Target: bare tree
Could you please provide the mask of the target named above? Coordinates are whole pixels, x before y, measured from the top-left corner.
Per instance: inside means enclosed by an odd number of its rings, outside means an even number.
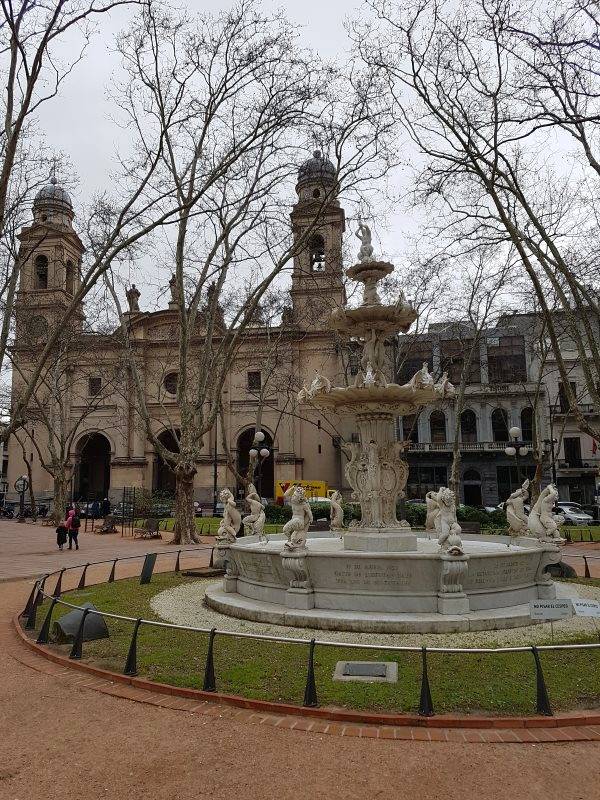
[[[193,481],[204,435],[213,428],[219,413],[223,383],[267,290],[318,226],[321,213],[343,185],[349,188],[387,168],[386,134],[391,121],[370,76],[353,74],[345,86],[344,104],[340,103],[341,77],[295,45],[292,27],[279,15],[266,19],[252,2],[242,2],[226,15],[184,20],[150,9],[122,41],[122,51],[132,69],[126,99],[136,129],[141,130],[140,121],[150,107],[163,133],[165,145],[162,166],[167,182],[175,184],[183,208],[173,232],[173,302],[178,309],[177,350],[177,449],[168,449],[159,438],[135,358],[136,344],[119,306],[115,281],[111,285],[120,316],[129,367],[137,390],[138,410],[148,436],[163,460],[170,464],[176,476],[176,542],[194,540]],[[290,242],[284,189],[290,186],[298,161],[299,141],[306,141],[306,128],[333,156],[335,174],[323,186],[322,196],[314,204],[313,223]]]
[[[425,0],[403,10],[383,0],[371,0],[375,19],[359,30],[364,58],[389,78],[389,88],[403,128],[426,161],[415,182],[415,197],[432,208],[435,234],[464,252],[481,246],[513,247],[534,292],[573,413],[581,430],[597,438],[599,427],[584,415],[566,377],[568,370],[561,352],[561,337],[566,331],[577,346],[588,396],[599,409],[600,350],[596,332],[598,275],[597,172],[594,150],[598,120],[598,22],[594,5],[581,0],[556,4],[549,15],[546,4],[508,4],[500,0],[476,0],[458,5],[445,1]],[[566,147],[558,132],[567,132],[574,147]],[[559,307],[560,326],[553,310]]]

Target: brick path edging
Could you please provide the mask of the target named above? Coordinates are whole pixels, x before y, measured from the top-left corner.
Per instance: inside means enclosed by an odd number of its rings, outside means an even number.
[[[193,701],[237,708],[276,718],[295,718],[299,723],[303,717],[333,723],[345,723],[353,727],[366,726],[375,726],[382,731],[386,728],[473,729],[492,731],[504,730],[520,738],[509,738],[508,741],[535,741],[524,734],[531,729],[594,728],[587,737],[577,736],[561,738],[541,739],[545,741],[555,741],[587,738],[600,740],[600,712],[573,712],[550,717],[540,716],[487,717],[466,715],[439,715],[428,717],[406,714],[396,714],[356,711],[333,708],[311,708],[226,694],[164,684],[136,677],[130,677],[83,662],[72,660],[29,638],[20,624],[20,616],[13,616],[13,627],[21,643],[38,655],[64,668],[87,673],[110,683],[133,687],[146,692],[182,698]],[[304,725],[297,729],[308,730]],[[405,738],[384,736],[380,738]]]

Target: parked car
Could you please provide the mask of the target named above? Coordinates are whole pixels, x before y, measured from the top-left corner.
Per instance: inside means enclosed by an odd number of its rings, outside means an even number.
[[[594,520],[590,514],[585,513],[577,503],[559,501],[556,505],[556,513],[559,513],[563,515],[565,519],[565,524],[579,526],[588,525],[593,524]]]

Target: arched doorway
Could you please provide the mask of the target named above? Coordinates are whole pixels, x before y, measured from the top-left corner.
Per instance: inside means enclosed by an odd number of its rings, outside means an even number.
[[[157,453],[155,458],[153,487],[155,491],[159,491],[174,497],[176,480],[175,475],[169,463],[167,462]],[[159,440],[169,451],[179,453],[179,448],[178,439],[179,431],[165,430],[158,437]]]
[[[84,435],[79,441],[77,447],[79,458],[79,463],[76,477],[75,494],[75,499],[84,501],[95,500],[101,500],[108,496],[110,485],[111,446],[109,440],[101,433],[92,433]]]
[[[464,501],[465,505],[474,506],[478,507],[482,505],[481,475],[476,469],[467,469],[463,476],[463,485]]]
[[[274,466],[273,443],[271,435],[263,429],[265,438],[260,447],[269,449],[270,455],[265,459],[260,459],[255,468],[254,475],[254,482],[258,492],[263,497],[270,498],[274,498]],[[240,474],[245,475],[247,474],[249,463],[249,451],[254,441],[255,427],[242,432],[239,436],[237,442],[237,469]],[[238,491],[242,487],[238,486]]]

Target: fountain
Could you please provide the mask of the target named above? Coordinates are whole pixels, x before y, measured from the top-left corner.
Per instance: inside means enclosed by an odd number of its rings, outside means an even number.
[[[463,534],[456,518],[455,497],[448,488],[428,495],[428,529],[433,525],[437,537],[431,538],[431,531],[417,531],[396,517],[397,499],[404,496],[409,467],[402,455],[408,443],[396,440],[394,421],[397,416],[415,413],[419,408],[454,395],[454,388],[445,373],[437,383],[425,363],[407,384],[401,385],[386,380],[386,340],[400,331],[406,333],[418,316],[402,292],[394,305],[383,305],[376,288],[379,281],[394,270],[391,263],[374,260],[370,229],[361,222],[357,235],[361,242],[358,263],[347,270],[347,276],[363,284],[362,305],[335,309],[331,316],[330,326],[340,333],[363,340],[360,368],[353,386],[332,386],[329,379],[319,374],[299,391],[299,401],[355,419],[360,440],[342,445],[348,459],[346,474],[354,499],[360,504],[361,518],[339,537],[339,519],[330,533],[308,533],[313,514],[300,486],[291,485],[287,491],[293,513],[281,536],[273,536],[266,543],[256,536],[233,539],[227,513],[240,514],[233,509],[226,512],[217,542],[218,559],[227,569],[222,585],[212,585],[206,592],[206,604],[226,614],[261,621],[328,629],[401,632],[494,629],[530,624],[529,601],[556,597],[556,588],[545,567],[561,560],[556,528],[560,521],[536,513],[534,535],[492,536]]]

